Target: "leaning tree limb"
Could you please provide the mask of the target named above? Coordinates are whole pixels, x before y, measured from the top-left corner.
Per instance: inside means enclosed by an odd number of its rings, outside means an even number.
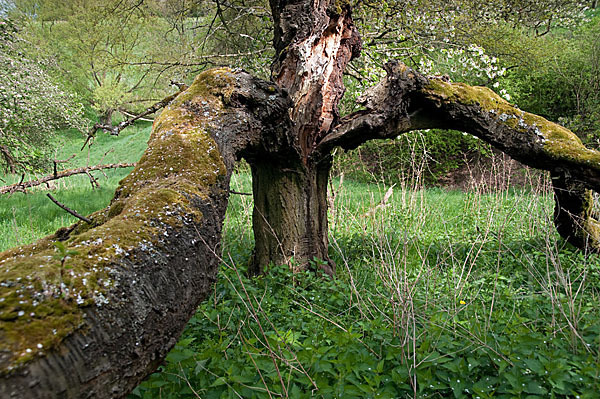
[[[507,102],[490,89],[483,87],[475,87],[460,83],[453,83],[441,77],[427,77],[398,62],[390,62],[385,67],[388,76],[359,99],[365,109],[346,116],[318,145],[318,150],[326,153],[335,146],[353,148],[368,140],[376,138],[392,138],[411,130],[435,128],[452,129],[470,133],[489,143],[525,165],[539,169],[550,171],[555,192],[555,224],[560,235],[579,248],[600,252],[600,226],[593,211],[592,190],[600,193],[600,152],[586,148],[574,133],[537,115],[528,113]]]
[[[283,137],[288,129],[286,117],[289,101],[279,88],[241,72],[219,69],[200,74],[190,88],[179,95],[155,120],[148,148],[130,175],[121,181],[114,198],[108,207],[89,216],[91,223],[78,223],[30,245],[0,253],[0,398],[118,398],[124,396],[161,363],[201,301],[209,294],[216,275],[222,224],[229,194],[229,180],[237,157],[278,150],[277,137]],[[55,241],[62,241],[63,252],[55,251]]]
[[[0,194],[11,194],[17,192],[24,192],[28,189],[34,187],[56,180],[67,177],[79,174],[88,174],[93,171],[100,170],[131,167],[135,166],[135,163],[115,163],[111,164],[97,165],[64,170],[59,172],[55,170],[53,174],[43,177],[39,179],[16,183],[11,185],[0,187]]]

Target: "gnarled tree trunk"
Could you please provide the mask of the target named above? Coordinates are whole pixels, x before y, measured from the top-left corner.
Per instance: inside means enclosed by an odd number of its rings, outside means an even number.
[[[331,161],[329,153],[316,151],[316,145],[339,120],[337,106],[344,93],[342,75],[348,62],[360,52],[360,40],[351,18],[351,11],[348,4],[329,0],[311,2],[305,1],[297,2],[270,0],[275,24],[274,44],[277,56],[272,68],[272,80],[290,95],[292,106],[289,113],[291,122],[289,135],[294,139],[286,160],[266,160],[262,158],[248,159],[252,168],[254,199],[253,221],[256,243],[251,271],[258,274],[270,262],[277,264],[287,264],[296,268],[308,268],[315,259],[325,261],[316,263],[327,274],[334,275],[335,267],[328,255],[327,218],[327,186]]]
[[[217,272],[222,224],[227,204],[230,177],[236,159],[247,152],[261,150],[262,140],[281,135],[278,130],[287,131],[286,116],[289,101],[281,91],[244,73],[233,73],[226,68],[202,73],[190,88],[178,96],[155,121],[148,148],[132,173],[122,181],[109,207],[90,216],[91,224],[79,223],[35,243],[0,254],[0,398],[119,398],[127,394],[146,376],[157,368],[177,339],[199,303],[209,294]],[[60,240],[67,250],[53,247]],[[252,112],[259,106],[260,114]]]
[[[270,264],[286,264],[294,268],[305,268],[311,265],[321,267],[327,274],[334,276],[333,263],[309,263],[313,259],[328,260],[327,219],[327,186],[330,168],[330,159],[326,158],[321,163],[306,165],[299,162],[295,165],[277,164],[270,161],[263,162],[255,161],[251,163],[254,199],[253,222],[255,245],[251,273],[260,274],[264,265]]]
[[[342,74],[349,60],[359,54],[360,42],[352,21],[348,2],[330,0],[270,0],[274,18],[276,58],[271,83],[255,79],[242,72],[219,69],[202,73],[191,87],[176,97],[156,120],[148,149],[132,173],[121,183],[109,208],[91,215],[92,224],[77,224],[33,244],[0,254],[0,397],[37,398],[112,398],[124,396],[161,362],[201,300],[207,296],[216,275],[221,228],[229,191],[229,179],[236,159],[243,157],[251,164],[255,199],[254,226],[256,242],[253,271],[259,273],[268,262],[285,263],[306,269],[316,257],[326,261],[317,263],[329,275],[335,271],[327,255],[326,189],[330,166],[330,151],[336,146],[353,148],[373,138],[391,138],[413,129],[450,128],[474,134],[527,165],[552,171],[558,205],[555,220],[559,233],[579,247],[599,250],[600,234],[591,203],[591,190],[600,190],[600,153],[585,148],[571,131],[513,107],[490,90],[424,76],[397,62],[386,64],[387,78],[361,98],[364,109],[340,119],[336,107],[343,93]],[[59,239],[64,244],[55,249],[53,243]]]

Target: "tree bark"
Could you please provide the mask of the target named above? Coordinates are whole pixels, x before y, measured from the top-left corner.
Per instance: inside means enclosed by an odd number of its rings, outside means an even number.
[[[333,0],[323,0],[312,2],[302,1],[270,0],[275,25],[274,44],[277,56],[272,67],[272,79],[281,88],[286,90],[291,99],[289,135],[292,139],[287,158],[267,162],[262,158],[248,159],[252,168],[254,192],[253,222],[255,235],[255,250],[250,271],[259,274],[268,263],[287,264],[299,269],[305,269],[312,265],[316,265],[330,276],[334,274],[335,266],[328,255],[327,218],[326,194],[331,160],[328,152],[316,152],[316,144],[327,134],[339,118],[337,106],[344,93],[343,73],[349,61],[360,53],[360,39],[353,23],[349,4]]]
[[[579,247],[599,248],[598,230],[591,204],[591,190],[600,190],[600,153],[585,148],[571,131],[513,107],[490,90],[423,76],[399,63],[387,64],[388,77],[360,99],[366,109],[340,119],[336,107],[343,93],[342,74],[348,62],[360,52],[360,40],[353,25],[348,2],[331,0],[295,1],[271,0],[275,29],[274,44],[277,52],[271,84],[228,69],[206,71],[172,102],[155,121],[148,149],[131,174],[122,181],[109,207],[90,216],[92,224],[76,224],[34,244],[0,254],[0,398],[121,398],[161,363],[199,303],[209,293],[217,271],[222,223],[229,193],[229,181],[235,161],[242,156],[251,164],[255,199],[254,222],[256,245],[252,270],[259,273],[267,262],[286,263],[298,268],[308,268],[315,257],[326,261],[317,266],[332,275],[335,267],[327,257],[326,193],[333,146],[352,148],[372,138],[391,138],[409,130],[444,127],[470,132],[526,164],[552,171],[558,207],[554,217],[560,233]],[[54,250],[56,240],[64,242]]]
[[[148,148],[132,173],[122,181],[109,207],[90,216],[92,223],[75,224],[35,243],[0,254],[0,398],[120,398],[127,394],[161,363],[201,301],[210,293],[218,268],[221,230],[229,192],[229,180],[237,157],[270,150],[277,137],[285,137],[289,99],[273,85],[227,69],[220,69],[202,73],[190,88],[175,99],[155,121]],[[62,252],[54,247],[55,241],[62,241]]]
[[[585,147],[577,136],[567,129],[536,115],[525,112],[510,104],[488,88],[470,86],[460,83],[452,83],[440,77],[426,77],[398,62],[390,62],[385,67],[388,74],[382,82],[364,94],[360,100],[366,109],[347,116],[317,146],[323,152],[337,145],[347,148],[353,148],[368,140],[376,138],[390,138],[415,129],[441,128],[452,129],[470,133],[489,143],[525,165],[536,168],[550,171],[555,190],[555,223],[558,231],[566,240],[579,248],[598,252],[600,248],[600,229],[592,211],[592,191],[600,192],[600,152]]]
[[[327,186],[331,164],[329,157],[319,163],[306,166],[301,163],[285,166],[268,161],[262,162],[256,161],[251,164],[254,197],[253,226],[255,241],[255,246],[250,273],[259,274],[263,272],[263,268],[271,263],[276,265],[283,264],[288,265],[295,270],[303,270],[311,267],[320,269],[332,277],[335,271],[335,265],[328,257]]]

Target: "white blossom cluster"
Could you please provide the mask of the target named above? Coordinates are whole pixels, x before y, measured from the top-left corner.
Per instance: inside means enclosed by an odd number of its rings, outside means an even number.
[[[381,78],[381,67],[391,59],[400,60],[427,75],[448,75],[452,81],[461,81],[476,85],[484,85],[495,89],[501,95],[509,101],[510,95],[502,85],[502,78],[507,70],[493,53],[497,49],[487,48],[490,43],[484,42],[505,31],[514,29],[532,36],[542,36],[551,28],[561,27],[570,28],[585,22],[589,2],[556,0],[494,0],[483,2],[476,0],[386,0],[378,2],[367,0],[355,12],[355,18],[363,35],[364,47],[363,57],[355,63],[355,76],[360,76],[360,88],[371,86]],[[474,38],[483,42],[476,46]]]
[[[85,122],[83,118],[83,106],[70,94],[63,91],[44,70],[44,61],[30,60],[25,53],[26,43],[18,37],[16,30],[10,21],[0,19],[0,147],[3,151],[0,155],[0,167],[5,169],[20,168],[37,168],[43,165],[48,147],[56,129],[63,128],[74,128],[85,131]]]

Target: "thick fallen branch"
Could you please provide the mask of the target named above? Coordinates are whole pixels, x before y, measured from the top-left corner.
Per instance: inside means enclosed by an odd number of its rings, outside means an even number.
[[[368,140],[376,138],[392,138],[411,130],[437,128],[452,129],[470,133],[489,143],[524,164],[536,168],[550,171],[555,190],[556,209],[555,222],[558,232],[568,241],[582,249],[600,251],[600,226],[592,211],[591,189],[600,193],[600,152],[585,147],[577,136],[567,129],[536,115],[525,112],[509,103],[488,88],[471,86],[461,83],[453,83],[441,77],[427,77],[395,61],[385,65],[387,77],[360,98],[365,109],[347,116],[319,143],[319,150],[325,153],[335,146],[353,148]]]
[[[221,231],[229,194],[229,181],[237,158],[262,145],[260,140],[274,137],[276,131],[284,131],[289,102],[281,91],[242,72],[234,73],[227,68],[202,73],[190,88],[171,103],[156,120],[146,151],[132,173],[121,181],[114,198],[108,207],[89,216],[91,223],[78,223],[30,245],[0,253],[0,398],[120,398],[125,396],[146,376],[159,366],[201,301],[209,295],[218,269]],[[256,107],[261,107],[260,115],[255,114]]]
[[[72,169],[68,169],[63,171],[57,172],[39,179],[14,184],[0,187],[0,194],[9,194],[17,192],[24,192],[28,189],[34,187],[47,183],[51,181],[79,174],[88,174],[93,171],[99,170],[131,167],[135,166],[135,163],[114,163],[116,164],[94,165],[96,166],[83,167]]]

